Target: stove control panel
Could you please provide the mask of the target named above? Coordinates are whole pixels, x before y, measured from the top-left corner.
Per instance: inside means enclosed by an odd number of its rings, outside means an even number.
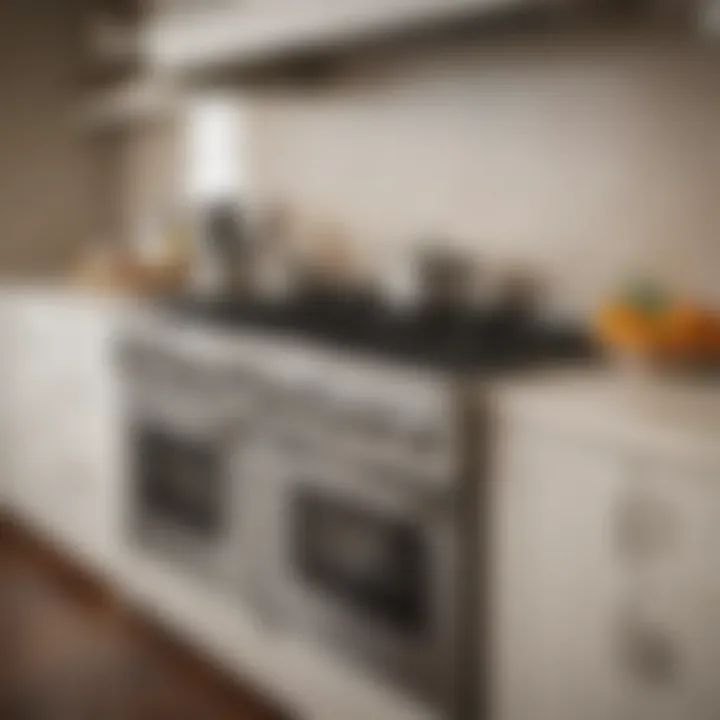
[[[207,408],[207,413],[230,417],[242,414],[254,427],[314,444],[318,452],[331,450],[368,463],[439,476],[452,474],[457,465],[460,431],[456,401],[456,382],[450,375],[419,370],[393,363],[365,360],[312,345],[215,331],[200,327],[184,328],[180,326],[146,322],[125,335],[118,348],[118,357],[131,392],[142,397],[171,399],[176,406]]]

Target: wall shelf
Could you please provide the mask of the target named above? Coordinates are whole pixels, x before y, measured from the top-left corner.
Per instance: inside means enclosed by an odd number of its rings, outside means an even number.
[[[95,91],[81,101],[76,109],[76,120],[81,127],[88,130],[99,130],[116,128],[125,126],[161,122],[175,116],[183,108],[183,97],[175,83],[165,76],[151,76],[132,79],[107,88]]]
[[[330,3],[308,0],[303,3],[280,4],[273,8],[270,2],[262,9],[254,9],[253,4],[221,6],[212,12],[194,15],[190,18],[177,14],[150,18],[144,30],[144,53],[150,63],[160,68],[184,72],[204,71],[226,67],[240,68],[286,60],[316,51],[325,52],[350,46],[354,44],[427,29],[447,23],[492,16],[520,9],[556,4],[564,0],[358,0]]]

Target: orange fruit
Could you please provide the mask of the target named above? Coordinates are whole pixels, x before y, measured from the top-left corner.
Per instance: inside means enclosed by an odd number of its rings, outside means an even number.
[[[658,343],[658,326],[657,321],[640,310],[627,304],[619,303],[611,303],[600,309],[595,319],[595,329],[600,340],[610,346],[640,352],[652,349]]]
[[[666,348],[675,355],[687,358],[701,359],[712,355],[720,350],[720,322],[714,314],[702,308],[691,303],[677,303],[668,310],[663,319],[663,342]]]

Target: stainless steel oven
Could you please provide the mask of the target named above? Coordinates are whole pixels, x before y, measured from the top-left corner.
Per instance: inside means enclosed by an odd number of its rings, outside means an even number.
[[[422,470],[399,469],[389,465],[376,465],[339,453],[332,455],[315,444],[287,443],[275,462],[272,522],[267,525],[266,538],[274,538],[274,561],[268,564],[267,603],[274,606],[278,621],[290,630],[335,650],[342,657],[367,667],[378,677],[442,709],[454,708],[459,701],[459,664],[463,663],[460,608],[461,603],[459,498],[448,478],[424,476]]]
[[[249,520],[253,515],[253,486],[256,480],[248,466],[248,449],[253,441],[253,389],[237,360],[223,351],[214,352],[210,336],[182,343],[170,335],[128,340],[122,353],[126,390],[127,445],[130,463],[130,482],[126,523],[130,543],[140,555],[174,563],[178,568],[211,579],[241,586],[250,559]]]
[[[214,428],[187,428],[156,418],[136,417],[131,430],[131,483],[129,525],[132,542],[142,551],[176,563],[197,572],[231,580],[236,571],[234,560],[242,544],[238,525],[246,492],[239,454],[240,450],[238,439],[225,436]]]

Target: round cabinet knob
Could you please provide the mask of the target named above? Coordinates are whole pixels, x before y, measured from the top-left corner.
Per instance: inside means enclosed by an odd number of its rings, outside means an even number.
[[[644,620],[629,612],[618,623],[618,647],[622,666],[636,680],[641,683],[656,686],[668,685],[677,679],[680,669],[679,648],[669,632],[658,624]]]

